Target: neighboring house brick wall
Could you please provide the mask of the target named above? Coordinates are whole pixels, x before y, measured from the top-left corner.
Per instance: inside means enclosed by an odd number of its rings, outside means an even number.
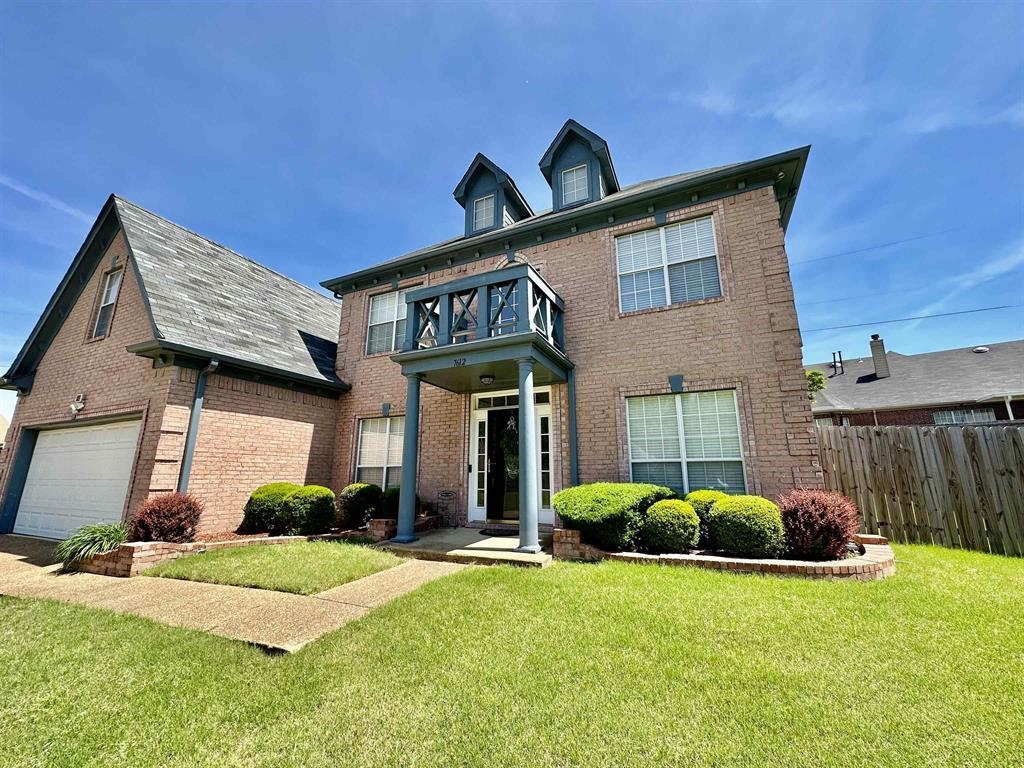
[[[935,412],[964,409],[970,410],[989,407],[993,408],[996,420],[1001,421],[1009,420],[1005,403],[995,403],[968,403],[931,407],[854,412],[840,415],[849,417],[849,426],[872,426],[876,424],[880,426],[898,426],[933,425]],[[1024,401],[1014,401],[1013,406],[1014,419],[1024,419]]]
[[[199,525],[199,533],[233,530],[241,523],[244,505],[253,490],[262,484],[283,481],[305,484],[330,485],[337,400],[261,383],[212,374],[207,381],[197,443],[190,475],[189,490],[204,502],[205,510]],[[162,440],[170,444],[167,478],[177,479],[186,429],[198,371],[178,368],[172,381]]]
[[[39,363],[31,392],[17,401],[9,440],[0,457],[0,486],[5,494],[8,473],[24,429],[44,426],[84,424],[97,419],[139,413],[142,419],[135,471],[126,509],[132,509],[146,497],[158,439],[160,422],[170,375],[168,369],[155,370],[150,361],[125,353],[125,346],[152,338],[152,329],[129,258],[123,233],[117,233],[76,303]],[[100,340],[89,340],[100,290],[113,261],[125,268],[109,335]],[[86,407],[74,418],[69,405],[80,392],[86,396]]]
[[[520,251],[516,259],[530,262],[565,300],[566,353],[576,366],[580,482],[629,479],[629,463],[624,411],[626,396],[669,392],[668,375],[684,374],[688,390],[734,388],[738,393],[750,492],[772,496],[795,486],[820,486],[821,474],[801,358],[801,343],[777,205],[772,189],[760,189],[670,212],[668,222],[714,213],[724,297],[625,315],[619,312],[614,236],[655,226],[652,219],[557,240]],[[358,419],[382,415],[382,404],[390,403],[392,416],[405,413],[406,381],[388,355],[364,357],[369,296],[394,289],[389,286],[345,295],[336,369],[339,377],[354,385],[340,400],[334,483],[339,488],[353,479]],[[457,491],[459,513],[466,515],[469,398],[422,385],[419,492],[429,502],[441,488]],[[557,468],[561,488],[569,483],[566,387],[553,388],[552,445],[562,447]],[[434,285],[498,266],[504,258],[491,258],[404,281],[399,287]]]

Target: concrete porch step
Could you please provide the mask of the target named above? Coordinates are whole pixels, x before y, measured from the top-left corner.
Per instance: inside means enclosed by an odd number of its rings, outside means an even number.
[[[492,537],[483,535],[479,530],[468,528],[442,529],[423,533],[417,541],[405,543],[382,542],[378,545],[400,556],[420,559],[479,565],[496,565],[503,564],[524,567],[546,567],[553,561],[550,553],[551,537],[542,535],[541,540],[544,551],[534,554],[515,551],[519,544],[518,537]]]

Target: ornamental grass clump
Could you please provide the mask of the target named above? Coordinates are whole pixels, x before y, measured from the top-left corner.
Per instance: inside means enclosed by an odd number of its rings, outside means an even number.
[[[776,558],[781,556],[786,550],[785,535],[779,508],[769,500],[758,496],[738,495],[716,501],[710,510],[709,525],[709,544],[712,549],[733,555],[757,558]]]
[[[61,561],[66,569],[73,567],[75,564],[92,556],[112,551],[128,540],[129,529],[127,524],[123,522],[86,525],[78,529],[69,537],[58,544],[54,552],[55,557]]]
[[[269,531],[277,525],[276,521],[284,512],[284,502],[287,497],[303,486],[288,482],[276,482],[261,486],[254,490],[250,496],[244,508],[244,517],[239,530],[244,533],[260,533]]]
[[[178,543],[185,543],[194,541],[195,530],[204,508],[203,503],[193,495],[173,492],[152,497],[142,504],[131,519],[129,534],[132,541],[160,541]]]
[[[609,551],[620,551],[632,549],[646,510],[654,503],[675,495],[671,489],[651,484],[602,482],[567,488],[554,495],[552,503],[564,526],[581,532],[581,537],[585,542]]]
[[[640,551],[651,554],[684,553],[696,547],[699,539],[699,519],[692,505],[685,501],[677,499],[664,499],[650,506],[645,513],[637,535],[637,544]]]
[[[794,558],[818,561],[839,559],[846,554],[846,547],[859,529],[859,516],[857,508],[850,499],[836,492],[813,489],[797,489],[780,496],[779,503],[789,554]]]

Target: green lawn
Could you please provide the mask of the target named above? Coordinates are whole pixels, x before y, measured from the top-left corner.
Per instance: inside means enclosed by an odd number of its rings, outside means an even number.
[[[1024,719],[1024,561],[927,547],[898,547],[898,575],[873,583],[816,582],[631,564],[557,565],[545,570],[478,568],[430,583],[294,654],[273,658],[243,644],[132,618],[52,602],[6,599],[0,602],[0,740],[7,765],[188,766],[683,766],[1019,766]]]
[[[314,594],[400,564],[401,559],[387,552],[365,546],[335,541],[315,541],[291,544],[254,546],[214,550],[177,559],[151,569],[145,575],[191,580],[304,594]]]

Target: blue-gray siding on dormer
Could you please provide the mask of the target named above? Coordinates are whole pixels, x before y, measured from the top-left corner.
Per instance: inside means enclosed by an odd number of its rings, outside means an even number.
[[[570,207],[601,199],[602,195],[601,170],[598,158],[588,145],[574,137],[565,142],[554,154],[551,167],[551,181],[553,197],[553,210],[558,211]],[[563,196],[562,172],[582,165],[587,165],[588,195],[586,199],[564,204]]]
[[[465,209],[465,233],[467,237],[498,229],[534,215],[532,210],[510,176],[482,153],[478,153],[453,192],[456,201]],[[475,204],[477,200],[490,194],[495,194],[494,216],[491,225],[482,227],[478,229],[474,229]]]
[[[495,175],[484,167],[480,165],[466,186],[465,223],[465,230],[467,235],[476,234],[493,230],[502,224],[501,214],[505,205],[505,195]],[[494,216],[490,225],[475,230],[474,226],[475,204],[477,200],[491,194],[495,196]]]

